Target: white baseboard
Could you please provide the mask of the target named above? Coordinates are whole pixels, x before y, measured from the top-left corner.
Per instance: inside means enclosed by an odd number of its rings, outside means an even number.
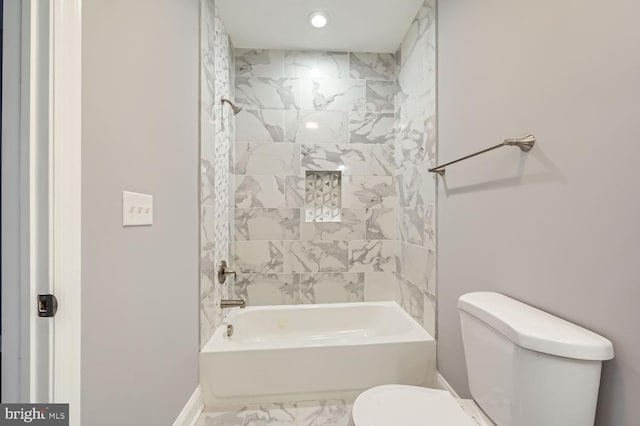
[[[173,426],[193,426],[196,422],[200,415],[203,411],[204,407],[203,402],[200,385],[198,386],[193,393],[182,410],[173,424]]]
[[[455,398],[460,399],[459,395],[456,392],[450,385],[442,375],[438,372],[437,375],[436,379],[437,385],[440,389],[445,390],[446,390]]]

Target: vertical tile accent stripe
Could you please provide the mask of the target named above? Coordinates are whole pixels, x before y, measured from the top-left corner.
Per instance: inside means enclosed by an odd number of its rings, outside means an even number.
[[[219,301],[232,293],[232,283],[222,286],[216,281],[216,266],[223,260],[229,261],[231,254],[230,199],[234,198],[230,192],[234,189],[233,180],[230,169],[232,154],[235,121],[231,110],[219,102],[221,98],[233,98],[234,75],[232,66],[233,60],[233,53],[228,35],[213,0],[201,1],[201,133],[200,142],[201,186],[200,197],[201,209],[200,246],[201,250],[200,283],[200,346],[205,345],[222,321],[222,312]]]

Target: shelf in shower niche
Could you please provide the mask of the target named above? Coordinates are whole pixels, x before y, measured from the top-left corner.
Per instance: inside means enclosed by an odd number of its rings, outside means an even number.
[[[306,171],[305,178],[305,222],[341,222],[342,204],[342,173],[339,171]]]

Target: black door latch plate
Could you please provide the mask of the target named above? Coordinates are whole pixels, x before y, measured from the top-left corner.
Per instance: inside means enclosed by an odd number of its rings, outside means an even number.
[[[55,296],[51,294],[44,294],[38,295],[37,302],[38,304],[37,309],[39,317],[51,317],[55,316],[58,308],[58,304],[57,300]]]

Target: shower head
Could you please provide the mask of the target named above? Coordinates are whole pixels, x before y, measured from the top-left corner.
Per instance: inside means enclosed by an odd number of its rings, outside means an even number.
[[[237,115],[241,110],[242,112],[242,108],[237,106],[231,101],[225,98],[222,98],[221,101],[222,104],[228,103],[231,107],[233,111],[234,115]]]

